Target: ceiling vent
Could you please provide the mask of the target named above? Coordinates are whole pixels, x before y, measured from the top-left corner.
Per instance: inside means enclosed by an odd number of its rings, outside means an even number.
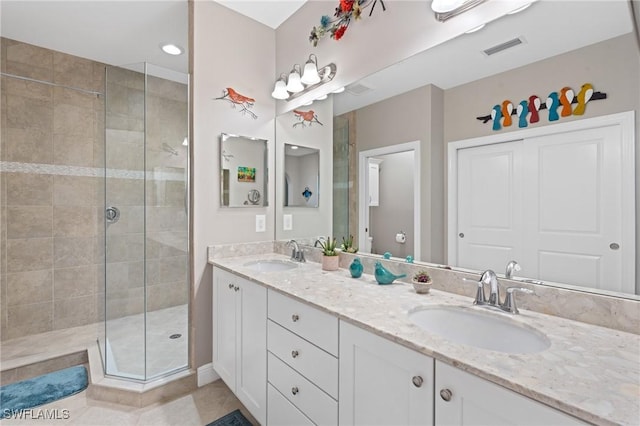
[[[350,94],[358,96],[368,91],[372,90],[371,88],[364,85],[360,83],[355,83],[346,87],[346,92],[347,90]]]
[[[508,41],[492,47],[484,50],[483,51],[485,55],[490,56],[497,53],[516,46],[524,43],[523,37],[518,37]]]

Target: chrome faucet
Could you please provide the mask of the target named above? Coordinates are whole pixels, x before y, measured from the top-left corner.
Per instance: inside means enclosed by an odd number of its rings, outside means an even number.
[[[296,241],[292,239],[292,240],[288,241],[287,246],[293,246],[292,251],[291,260],[297,261],[300,262],[306,262],[303,249],[301,249]]]
[[[474,281],[477,285],[477,290],[475,299],[473,303],[475,305],[493,307],[514,314],[518,314],[518,311],[515,298],[515,293],[518,292],[528,294],[535,294],[534,291],[526,288],[514,287],[510,287],[506,289],[507,294],[505,298],[504,302],[500,302],[499,285],[497,277],[494,271],[490,270],[487,270],[483,272],[479,281],[464,278],[465,281]],[[487,283],[490,287],[490,293],[488,301],[485,296],[485,292],[484,288]]]
[[[507,264],[505,272],[505,278],[508,279],[512,279],[514,271],[519,271],[522,269],[521,268],[517,261],[513,260],[512,260]]]

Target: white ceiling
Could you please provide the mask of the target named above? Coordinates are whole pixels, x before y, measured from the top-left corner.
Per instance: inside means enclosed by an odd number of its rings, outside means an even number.
[[[536,61],[632,31],[628,0],[579,1],[541,0],[522,13],[501,18],[477,33],[462,36],[394,65],[364,79],[360,83],[373,89],[358,96],[346,92],[334,97],[335,114],[339,114],[430,83],[445,89]],[[134,63],[146,62],[186,74],[188,67],[187,53],[174,57],[162,53],[158,46],[164,42],[172,42],[188,49],[188,23],[187,0],[141,0],[135,1],[65,0],[1,0],[0,7],[2,36],[110,64],[121,66]],[[274,29],[299,9],[306,0],[225,0],[220,3],[267,25]],[[480,51],[521,35],[527,43],[489,57],[484,56]]]
[[[217,2],[237,12],[247,16],[274,29],[278,28],[281,24],[300,8],[308,0],[286,0],[282,1],[264,0],[218,0]]]

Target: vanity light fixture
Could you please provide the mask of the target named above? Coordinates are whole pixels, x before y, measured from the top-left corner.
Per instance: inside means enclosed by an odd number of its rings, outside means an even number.
[[[532,5],[534,3],[528,3],[512,11],[507,13],[508,15],[512,15],[520,12],[523,11]]]
[[[476,32],[484,28],[487,25],[484,23],[482,24],[477,26],[465,32],[467,34],[471,34]]]
[[[435,14],[436,20],[443,22],[469,10],[483,3],[488,0],[433,0],[431,6],[431,7]]]
[[[272,97],[277,99],[290,101],[332,80],[336,74],[337,68],[334,62],[320,68],[317,67],[317,57],[313,54],[311,54],[305,64],[303,73],[299,65],[295,64],[288,75],[281,74],[274,86]]]
[[[289,74],[286,86],[286,90],[289,92],[296,93],[300,92],[304,90],[304,86],[302,85],[300,73],[300,66],[296,63],[293,68]]]
[[[183,53],[183,49],[180,47],[174,44],[170,43],[165,43],[167,44],[163,44],[160,46],[163,51],[164,52],[170,55],[177,56],[177,55],[181,55]]]
[[[321,79],[318,73],[317,64],[317,58],[315,54],[311,54],[304,67],[303,73],[301,79],[302,84],[310,85],[318,83]]]

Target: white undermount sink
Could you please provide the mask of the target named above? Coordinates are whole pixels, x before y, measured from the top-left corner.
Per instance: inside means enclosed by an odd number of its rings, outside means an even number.
[[[439,306],[422,308],[409,313],[410,320],[423,330],[440,336],[452,342],[505,353],[536,353],[547,349],[550,345],[549,340],[541,333],[518,323],[514,321],[505,314],[482,311],[478,308]]]
[[[244,266],[258,272],[273,272],[284,271],[296,268],[298,265],[290,261],[284,260],[273,259],[269,260],[262,260],[249,262],[244,264]]]

